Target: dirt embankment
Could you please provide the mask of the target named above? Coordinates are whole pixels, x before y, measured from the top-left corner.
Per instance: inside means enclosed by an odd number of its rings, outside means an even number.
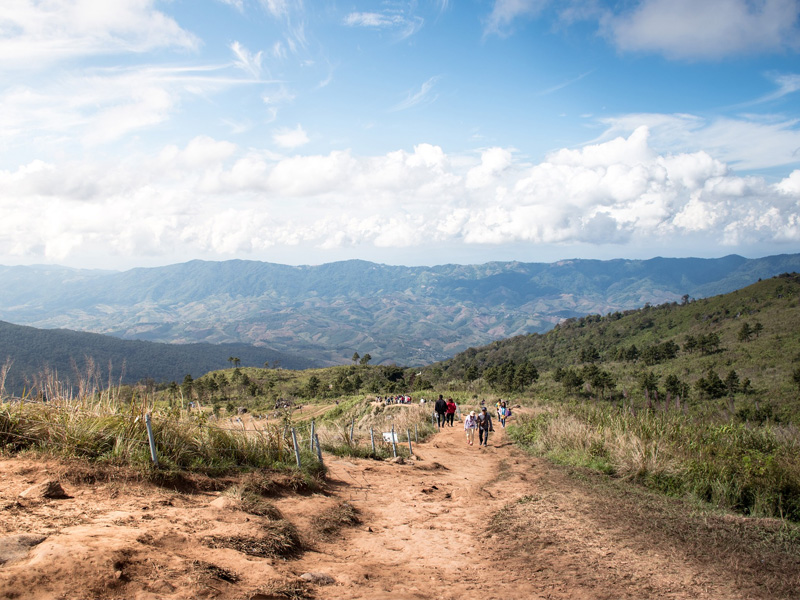
[[[676,598],[792,598],[800,584],[800,550],[797,540],[788,536],[782,549],[776,550],[781,524],[730,517],[688,516],[683,504],[588,475],[572,476],[516,450],[498,430],[487,448],[467,445],[459,423],[413,449],[420,459],[401,463],[328,458],[329,482],[321,492],[294,494],[279,486],[249,486],[242,478],[217,483],[218,491],[194,484],[175,490],[112,476],[98,479],[63,464],[18,458],[0,461],[0,564],[0,598],[50,599],[115,598],[137,599],[206,598],[262,600],[271,598],[368,599],[401,599]],[[54,476],[61,481],[68,498],[18,497],[28,487]],[[251,490],[275,494],[268,502]],[[226,486],[239,493],[219,493]]]

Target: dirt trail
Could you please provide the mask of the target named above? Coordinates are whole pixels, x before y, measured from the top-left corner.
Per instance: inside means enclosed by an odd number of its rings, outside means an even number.
[[[706,568],[694,568],[678,554],[660,555],[621,537],[620,531],[600,528],[592,518],[591,498],[582,497],[567,478],[515,449],[500,428],[491,436],[489,447],[467,446],[461,425],[444,429],[429,442],[414,450],[422,460],[404,465],[336,460],[328,462],[338,495],[349,500],[364,513],[364,525],[337,542],[320,545],[318,552],[308,552],[293,567],[299,572],[310,570],[330,573],[340,585],[325,588],[319,596],[330,600],[359,599],[452,599],[476,596],[487,600],[517,598],[737,598],[741,596],[730,587],[730,578],[710,576]],[[534,532],[526,521],[526,540],[493,532],[494,525],[502,525],[506,505],[537,498]],[[295,508],[305,509],[301,501]]]
[[[330,480],[325,493],[283,496],[274,503],[297,528],[307,547],[299,556],[285,559],[256,557],[230,547],[215,547],[208,536],[228,536],[265,527],[268,521],[247,512],[213,505],[220,492],[181,492],[140,484],[74,480],[64,487],[71,498],[38,502],[18,501],[19,492],[61,466],[21,458],[0,461],[0,546],[16,534],[38,535],[45,540],[0,567],[0,598],[64,599],[103,598],[165,599],[210,598],[261,600],[310,597],[326,600],[480,599],[771,598],[770,594],[710,557],[700,561],[690,544],[647,528],[648,512],[641,519],[632,512],[639,501],[606,497],[603,492],[515,449],[498,426],[487,448],[466,445],[462,426],[458,423],[413,448],[418,459],[403,463],[326,458]],[[345,501],[357,508],[362,522],[326,540],[315,533],[313,517]],[[269,584],[276,581],[293,582],[308,572],[330,576],[334,582],[310,584],[294,596]]]

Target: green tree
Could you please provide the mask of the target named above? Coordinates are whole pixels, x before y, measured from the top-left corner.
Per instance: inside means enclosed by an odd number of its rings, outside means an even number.
[[[651,371],[642,371],[639,375],[639,384],[641,388],[644,392],[649,394],[657,391],[658,382],[659,378],[656,374]]]
[[[321,381],[316,375],[312,375],[309,379],[306,386],[307,397],[312,398],[317,396],[321,385]]]
[[[360,356],[358,352],[356,350],[353,355],[351,361],[355,364],[359,362]]]
[[[370,354],[368,353],[364,353],[366,354],[362,356],[360,360],[360,364],[363,365],[368,365],[372,358]]]
[[[744,342],[750,341],[753,334],[753,329],[748,322],[742,323],[742,325],[738,333],[738,340]]]
[[[194,382],[192,377],[190,374],[186,374],[183,380],[181,387],[181,391],[183,395],[186,400],[192,400],[192,395]]]
[[[697,380],[695,386],[701,394],[711,399],[721,398],[725,396],[727,389],[726,383],[722,381],[717,373],[711,368],[709,368],[705,376]]]

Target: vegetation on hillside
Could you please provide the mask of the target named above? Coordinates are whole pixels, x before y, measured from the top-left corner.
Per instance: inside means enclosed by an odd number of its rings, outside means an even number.
[[[786,274],[726,295],[694,301],[685,296],[682,301],[630,311],[568,319],[548,334],[518,337],[464,352],[453,359],[423,370],[423,376],[440,386],[482,393],[488,388],[535,406],[536,416],[522,420],[511,430],[517,442],[556,461],[589,467],[637,481],[675,495],[688,495],[748,514],[800,519],[800,275]]]

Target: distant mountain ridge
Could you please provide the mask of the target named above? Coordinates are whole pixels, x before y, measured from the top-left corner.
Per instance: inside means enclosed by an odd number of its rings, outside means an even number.
[[[391,266],[356,260],[312,266],[289,266],[263,262],[235,260],[219,262],[192,261],[158,268],[139,268],[121,272],[83,270],[48,266],[0,267],[0,320],[43,328],[61,328],[102,333],[124,338],[174,343],[242,343],[268,346],[273,350],[306,356],[321,364],[347,363],[354,351],[371,354],[375,361],[419,366],[447,358],[469,347],[516,335],[547,331],[563,318],[628,309],[680,299],[684,295],[702,297],[729,292],[764,278],[800,269],[800,253],[753,259],[732,255],[717,259],[567,260],[554,263],[493,262],[480,265],[442,265],[431,267]]]

